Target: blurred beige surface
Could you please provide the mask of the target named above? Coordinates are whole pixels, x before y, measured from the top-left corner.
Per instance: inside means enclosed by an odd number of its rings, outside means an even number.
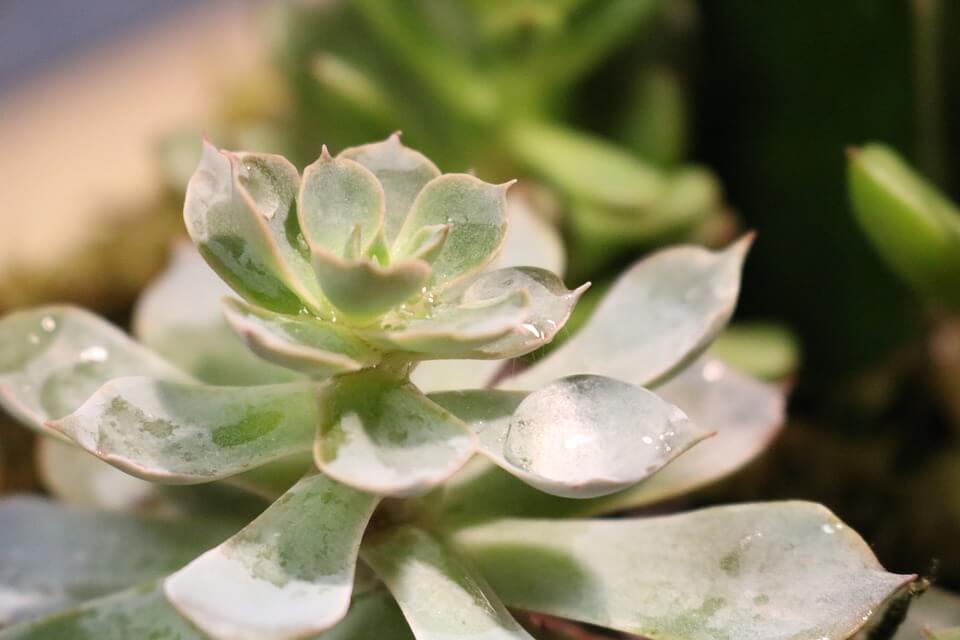
[[[153,152],[158,136],[186,123],[196,126],[208,121],[215,107],[216,96],[231,79],[253,71],[264,59],[256,17],[256,8],[247,3],[223,2],[205,3],[166,20],[128,32],[74,57],[0,97],[0,273],[46,266],[59,256],[89,241],[104,227],[97,223],[121,212],[132,217],[160,188]]]

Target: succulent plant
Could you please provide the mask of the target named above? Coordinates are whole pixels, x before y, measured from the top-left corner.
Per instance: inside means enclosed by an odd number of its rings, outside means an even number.
[[[749,237],[718,253],[688,245],[659,252],[633,266],[611,288],[583,328],[548,355],[522,369],[513,359],[545,345],[560,332],[582,290],[564,287],[560,246],[551,236],[507,234],[508,215],[530,230],[540,228],[519,199],[470,175],[442,174],[428,159],[393,138],[320,158],[302,173],[278,155],[220,152],[208,143],[185,196],[185,223],[201,255],[238,296],[218,303],[225,289],[192,251],[180,250],[169,273],[145,294],[134,325],[146,348],[84,310],[52,307],[14,313],[0,320],[0,399],[10,412],[46,435],[93,453],[85,473],[57,465],[74,454],[57,442],[44,456],[61,492],[90,503],[161,504],[167,516],[107,513],[20,498],[0,505],[0,616],[17,619],[81,602],[77,608],[9,627],[0,638],[374,638],[531,638],[544,615],[655,638],[848,639],[914,578],[885,572],[862,540],[824,507],[802,502],[748,504],[651,517],[590,519],[596,515],[647,507],[726,475],[749,461],[774,437],[782,418],[782,393],[702,354],[733,313]],[[151,483],[240,487],[273,502],[251,522],[217,546],[250,507],[214,508],[212,496],[184,504],[146,484],[122,484],[126,499],[111,495],[118,472],[101,461]],[[515,266],[518,256],[533,258],[536,266]]]

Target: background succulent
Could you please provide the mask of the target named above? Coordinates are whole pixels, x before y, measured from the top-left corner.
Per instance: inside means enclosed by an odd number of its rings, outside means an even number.
[[[800,502],[749,504],[655,517],[591,520],[590,516],[652,505],[726,475],[754,456],[774,435],[782,419],[782,393],[742,375],[704,351],[733,314],[748,237],[718,253],[687,245],[657,253],[622,274],[580,331],[528,366],[485,364],[527,353],[549,342],[561,329],[577,298],[552,271],[563,258],[550,236],[505,237],[508,211],[531,229],[542,228],[500,188],[466,175],[441,175],[430,162],[393,139],[319,158],[302,176],[281,157],[219,152],[209,145],[188,189],[184,218],[200,253],[243,300],[226,300],[224,319],[216,312],[224,287],[191,251],[182,249],[169,274],[147,292],[135,325],[145,344],[168,356],[163,359],[88,313],[65,306],[12,313],[0,321],[0,395],[7,410],[52,438],[69,440],[123,471],[160,484],[211,484],[231,506],[200,519],[176,520],[176,515],[218,502],[135,483],[115,506],[150,505],[168,519],[118,513],[107,517],[17,498],[0,506],[5,618],[24,617],[134,585],[132,589],[0,632],[0,638],[58,637],[295,638],[323,632],[325,638],[523,638],[539,632],[529,611],[657,638],[848,638],[914,579],[885,572],[859,537],[821,506]],[[257,507],[230,493],[231,486],[274,501],[248,525],[181,568],[186,553],[206,549]],[[110,561],[146,540],[158,550],[115,569]],[[116,478],[116,470],[96,462],[74,484]],[[542,265],[512,267],[516,255],[540,256]],[[500,269],[483,270],[503,243]],[[58,442],[50,456],[74,456]]]

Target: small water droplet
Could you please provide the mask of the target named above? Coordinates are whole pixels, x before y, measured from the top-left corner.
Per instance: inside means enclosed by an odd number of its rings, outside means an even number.
[[[80,361],[87,363],[100,363],[106,361],[109,355],[108,351],[104,347],[97,345],[84,349],[79,355]]]
[[[837,532],[843,529],[843,524],[838,522],[833,524],[829,523],[826,523],[821,526],[821,530],[828,535],[832,535]]]
[[[712,360],[703,367],[702,374],[704,381],[709,382],[714,382],[720,379],[723,375],[725,371],[725,365],[718,360]]]
[[[653,439],[649,436],[644,436],[640,439],[646,444],[653,444]]]
[[[55,318],[48,316],[41,319],[41,327],[44,331],[49,332],[53,332],[56,328],[57,324]]]

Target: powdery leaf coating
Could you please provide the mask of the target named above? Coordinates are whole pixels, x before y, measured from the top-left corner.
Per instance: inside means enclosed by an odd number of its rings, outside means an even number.
[[[422,154],[402,145],[398,134],[393,134],[387,139],[380,142],[353,147],[343,150],[337,157],[355,161],[371,171],[381,183],[385,196],[385,233],[387,242],[391,244],[396,237],[417,195],[430,180],[440,176],[440,172],[436,165]]]
[[[295,383],[247,388],[235,387],[213,387],[165,382],[143,377],[116,378],[104,385],[74,413],[49,424],[99,458],[133,475],[153,481],[174,484],[195,484],[231,476],[268,462],[310,448],[319,418],[316,387],[308,383]]]
[[[403,311],[393,311],[383,319],[381,327],[363,331],[361,335],[369,342],[380,349],[421,354],[425,357],[451,358],[466,357],[499,357],[482,353],[481,348],[491,342],[508,335],[521,325],[529,313],[531,296],[521,288],[492,298],[462,303],[441,301],[431,306],[429,315],[423,316],[409,314]]]
[[[285,262],[267,220],[267,212],[261,211],[256,200],[240,178],[249,173],[235,154],[221,152],[205,141],[200,164],[188,183],[184,208],[184,218],[188,232],[204,258],[217,273],[241,296],[262,306],[280,311],[295,312],[310,300]],[[263,204],[267,196],[259,190],[264,185],[257,175],[251,185]],[[282,209],[281,196],[276,194],[275,209]],[[320,301],[311,301],[318,306]]]
[[[531,394],[503,391],[451,392],[431,395],[432,399],[448,409],[477,431],[483,453],[504,469],[541,491],[567,498],[589,498],[612,493],[634,485],[651,475],[709,434],[694,426],[682,411],[648,391],[616,380],[592,376],[577,376],[560,380]]]
[[[192,245],[185,243],[176,245],[166,269],[141,294],[133,311],[132,332],[140,342],[206,384],[235,385],[249,385],[288,382],[303,377],[289,369],[273,365],[254,355],[230,327],[224,318],[221,299],[234,293],[207,264]]]
[[[0,625],[58,610],[162,576],[179,567],[204,549],[225,539],[233,530],[229,524],[195,518],[189,521],[141,517],[61,505],[40,498],[18,497],[0,501]]]
[[[376,318],[417,294],[429,278],[431,272],[429,263],[419,259],[403,260],[385,267],[370,259],[345,259],[325,251],[315,251],[313,255],[313,267],[323,285],[324,292],[332,303],[345,314],[358,319]]]
[[[52,306],[11,313],[0,320],[0,400],[0,404],[16,418],[34,428],[59,437],[58,433],[44,427],[48,420],[63,416],[75,410],[95,391],[108,380],[121,376],[142,375],[172,381],[189,382],[191,378],[135,342],[111,324],[82,309],[65,306]]]
[[[350,330],[318,318],[280,314],[254,307],[235,299],[229,299],[223,302],[223,311],[228,323],[254,353],[267,360],[310,375],[315,378],[324,378],[357,370],[374,365],[380,360],[380,354],[359,338]]]
[[[221,545],[207,552],[167,579],[164,586],[167,597],[177,610],[215,640],[275,640],[299,638],[323,631],[333,626],[347,613],[361,537],[378,500],[376,496],[359,492],[320,475],[312,475],[300,481],[247,527]]]
[[[592,502],[578,515],[589,515],[634,509],[684,494],[719,480],[745,466],[768,447],[784,424],[785,400],[782,392],[772,386],[747,377],[721,361],[705,356],[655,390],[658,395],[684,410],[697,425],[715,432],[715,436],[689,451],[646,481],[628,490]]]
[[[450,640],[457,638],[476,640],[533,640],[531,636],[513,619],[486,582],[444,544],[426,532],[412,527],[402,527],[375,537],[365,544],[362,551],[363,558],[383,581],[398,603],[417,640]]]
[[[739,291],[741,267],[752,237],[747,237],[723,251],[714,252],[698,247],[684,246],[661,251],[639,262],[618,279],[582,330],[545,358],[503,384],[510,388],[536,388],[554,379],[568,375],[586,373],[611,377],[643,386],[661,380],[699,354],[726,324],[732,315]]]
[[[915,577],[885,573],[865,543],[823,507],[809,503],[785,502],[711,508],[679,515],[626,520],[503,520],[459,531],[454,537],[508,606],[545,613],[663,640],[846,640],[887,600]]]
[[[507,227],[507,219],[505,192],[509,185],[492,185],[465,174],[445,174],[430,181],[418,195],[394,243],[395,251],[402,256],[421,227],[447,224],[452,225],[440,253],[433,260],[432,284],[441,285],[479,270],[493,258],[501,246]]]
[[[124,640],[152,638],[167,640],[209,640],[174,610],[164,597],[160,583],[152,582],[86,603],[79,607],[56,615],[26,622],[0,631],[0,640],[49,640],[58,639],[81,640]]]
[[[300,226],[312,253],[322,251],[339,256],[345,255],[351,235],[357,233],[364,243],[371,242],[383,223],[385,201],[384,190],[375,176],[366,168],[352,160],[330,157],[325,147],[319,159],[305,168],[298,198]]]
[[[382,495],[405,496],[421,494],[445,480],[463,466],[475,450],[476,439],[460,420],[424,396],[411,384],[398,382],[375,371],[371,371],[343,377],[334,382],[325,399],[323,415],[316,442],[315,457],[317,466],[329,476],[355,487]]]

